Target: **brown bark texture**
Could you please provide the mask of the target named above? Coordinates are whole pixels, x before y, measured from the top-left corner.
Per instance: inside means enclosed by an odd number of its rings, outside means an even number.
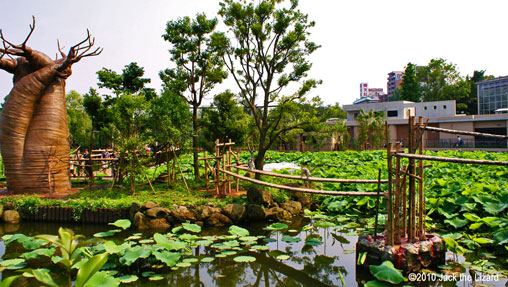
[[[0,29],[0,39],[4,47],[0,46],[0,68],[13,74],[13,88],[5,99],[0,119],[0,149],[5,168],[6,181],[9,193],[48,193],[63,192],[70,189],[69,172],[69,136],[65,94],[65,79],[72,74],[71,65],[84,57],[97,55],[103,50],[97,49],[90,51],[94,43],[94,39],[89,34],[85,40],[70,48],[68,53],[64,54],[59,47],[61,58],[53,60],[43,53],[29,48],[26,44],[35,26],[35,19],[30,28],[30,33],[22,44],[16,45],[7,41]]]

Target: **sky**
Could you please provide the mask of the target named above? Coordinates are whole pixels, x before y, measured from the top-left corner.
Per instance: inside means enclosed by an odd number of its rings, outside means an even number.
[[[322,46],[308,58],[314,64],[308,76],[324,82],[311,92],[309,96],[320,96],[325,104],[350,104],[359,97],[359,83],[367,82],[370,88],[383,88],[386,93],[387,74],[392,71],[403,71],[408,62],[425,66],[432,58],[442,58],[456,65],[462,76],[472,75],[474,70],[486,70],[486,74],[497,76],[508,76],[508,38],[505,31],[508,27],[508,1],[430,0],[426,1],[386,0],[363,0],[355,1],[333,0],[300,0],[299,9],[317,23],[312,29],[310,39]],[[6,39],[15,43],[21,43],[28,34],[33,14],[36,18],[36,27],[27,45],[52,57],[57,53],[57,38],[66,50],[86,37],[87,28],[95,38],[96,46],[105,48],[100,56],[86,58],[73,65],[73,74],[67,81],[67,92],[74,90],[84,94],[92,87],[97,87],[97,71],[105,67],[121,73],[122,68],[131,62],[136,62],[145,69],[145,76],[151,79],[150,87],[160,92],[161,84],[158,72],[171,66],[169,51],[170,45],[161,38],[167,21],[204,12],[210,17],[218,17],[219,1],[207,0],[106,0],[71,1],[61,0],[0,0],[0,26]],[[0,97],[7,95],[12,87],[12,75],[0,70]],[[232,81],[226,81],[213,91],[218,93],[227,89],[238,90]],[[219,30],[225,31],[225,27],[221,24]]]

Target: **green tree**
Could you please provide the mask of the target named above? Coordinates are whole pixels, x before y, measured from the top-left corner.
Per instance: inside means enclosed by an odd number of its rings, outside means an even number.
[[[98,86],[100,88],[106,88],[112,90],[117,97],[123,93],[135,94],[140,92],[149,100],[155,96],[155,93],[153,89],[144,86],[152,81],[148,78],[142,78],[144,74],[144,69],[138,66],[136,62],[132,62],[125,66],[121,74],[109,69],[103,68],[99,71],[97,73],[99,81]]]
[[[298,104],[304,102],[306,94],[320,82],[306,77],[311,67],[307,57],[315,51],[319,46],[309,40],[309,29],[316,24],[308,21],[308,16],[297,9],[298,1],[293,0],[289,2],[270,0],[263,0],[256,3],[230,0],[226,0],[220,3],[221,7],[219,12],[231,36],[228,40],[225,33],[218,33],[213,36],[214,46],[225,52],[224,57],[226,66],[240,90],[240,95],[251,116],[258,133],[257,146],[258,152],[254,162],[257,169],[263,168],[266,151],[277,141],[280,136],[294,129],[302,129],[311,117],[305,116],[296,118],[294,112],[298,112]],[[298,90],[288,93],[282,93],[286,87],[299,85]]]
[[[404,75],[400,87],[401,91],[400,92],[400,100],[410,101],[415,102],[421,102],[420,86],[416,76],[416,67],[413,63],[408,63],[405,69]]]
[[[143,94],[137,94],[123,93],[115,102],[112,107],[114,118],[113,122],[116,146],[116,148],[119,152],[120,166],[121,170],[126,174],[130,184],[131,194],[135,194],[135,179],[143,177],[145,170],[143,160],[145,149],[141,148],[146,144],[146,139],[144,138],[146,126],[146,122],[148,103]]]
[[[147,110],[150,100],[156,97],[156,93],[151,89],[144,86],[151,81],[147,78],[143,78],[144,73],[144,69],[138,66],[136,62],[132,62],[125,66],[121,74],[106,68],[104,68],[97,72],[99,81],[97,85],[101,88],[106,88],[112,91],[115,96],[106,95],[101,107],[98,111],[100,115],[104,120],[101,127],[103,133],[108,133],[108,137],[114,140],[119,153],[118,181],[122,184],[124,172],[127,174],[133,189],[134,179],[141,173],[139,157],[135,150],[141,151],[143,146],[146,142],[146,134],[147,128],[144,121],[147,115]]]
[[[368,144],[372,148],[380,148],[385,140],[384,135],[384,114],[381,112],[375,112],[372,110],[366,113],[362,109],[356,119],[360,126],[359,132],[358,141],[362,149],[367,149]]]
[[[171,60],[176,63],[176,67],[164,70],[160,75],[165,87],[182,96],[192,108],[193,112],[192,116],[193,130],[193,152],[194,170],[195,178],[199,180],[198,145],[198,109],[201,104],[204,97],[213,89],[216,84],[220,83],[227,77],[227,73],[223,69],[223,62],[218,51],[210,46],[210,34],[214,31],[217,24],[217,19],[207,19],[205,14],[197,14],[196,18],[191,20],[188,16],[167,23],[165,33],[162,37],[172,45],[169,51],[171,54]]]
[[[235,146],[241,146],[245,144],[245,141],[250,129],[249,118],[237,101],[234,98],[234,94],[228,90],[215,96],[211,108],[207,109],[203,112],[202,124],[203,128],[202,133],[204,141],[202,145],[212,152],[215,140],[218,139],[222,142],[226,142],[230,138],[235,144]]]
[[[402,88],[398,87],[394,89],[391,96],[389,97],[388,101],[392,102],[393,101],[400,101],[401,99],[401,89]]]
[[[478,105],[477,84],[475,83],[485,80],[494,78],[494,76],[490,75],[485,75],[485,70],[475,70],[472,77],[468,76],[466,76],[466,80],[469,84],[470,88],[469,98],[468,96],[465,100],[465,103],[466,109],[463,111],[467,114],[478,114]]]
[[[187,104],[179,95],[168,89],[164,89],[160,97],[154,98],[151,102],[150,113],[148,118],[148,122],[151,129],[151,132],[155,140],[162,144],[164,150],[166,155],[166,161],[168,180],[168,184],[170,179],[170,154],[173,150],[171,148],[176,147],[180,150],[186,150],[187,144],[191,138],[192,129],[191,122],[192,116]]]
[[[71,137],[71,146],[88,146],[89,142],[89,134],[92,128],[92,124],[91,120],[86,111],[84,105],[84,100],[83,96],[76,91],[72,90],[66,96],[67,113],[68,117],[69,127],[69,133]]]

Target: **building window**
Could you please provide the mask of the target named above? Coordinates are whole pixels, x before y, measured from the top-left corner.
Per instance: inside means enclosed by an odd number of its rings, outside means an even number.
[[[448,107],[445,105],[443,105],[443,109],[446,109]]]
[[[424,110],[427,110],[427,106],[424,106]]]
[[[392,111],[387,111],[387,117],[398,117],[398,110],[390,110]]]
[[[436,110],[437,108],[437,106],[433,106],[433,109]]]

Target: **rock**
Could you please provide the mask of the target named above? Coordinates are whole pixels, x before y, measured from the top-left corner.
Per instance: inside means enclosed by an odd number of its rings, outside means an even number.
[[[167,216],[167,215],[171,214],[171,211],[165,208],[157,207],[153,208],[151,208],[147,210],[146,210],[145,214],[149,217],[156,218],[166,218]]]
[[[401,261],[401,266],[396,267],[403,270],[407,270],[409,272],[416,272],[420,270],[421,270],[421,266],[419,258],[419,251],[418,247],[414,244],[408,243],[404,244],[403,244],[399,247],[401,248],[403,253],[403,257]],[[398,252],[401,253],[401,251]]]
[[[149,218],[141,212],[137,212],[134,216],[132,223],[134,227],[135,227],[141,230],[146,229],[167,229],[171,227],[167,222],[165,218]]]
[[[158,207],[158,205],[153,202],[149,201],[147,201],[143,206],[142,208],[146,210]]]
[[[221,213],[221,209],[219,208],[208,206],[204,206],[201,211],[200,215],[200,219],[204,221],[205,220],[212,214],[215,213]]]
[[[241,220],[244,216],[245,212],[245,207],[241,204],[227,204],[223,209],[223,214],[230,218],[233,222],[237,222]]]
[[[259,204],[263,205],[267,207],[270,207],[274,205],[273,197],[272,196],[268,191],[255,187],[249,187],[247,191],[247,198],[250,203]]]
[[[302,208],[302,204],[300,202],[296,201],[289,201],[284,203],[283,204],[282,202],[281,207],[289,212],[293,215],[297,215],[301,212]]]
[[[20,216],[18,212],[14,210],[7,210],[3,212],[2,218],[3,222],[8,223],[15,224],[19,223],[20,219]]]
[[[129,210],[129,215],[131,219],[133,219],[135,214],[139,211],[141,210],[142,206],[140,203],[134,202],[133,202],[130,207]]]
[[[266,211],[266,217],[271,220],[281,221],[285,221],[291,218],[292,217],[290,213],[286,210],[282,208],[276,207],[274,207],[267,210]]]
[[[312,199],[305,194],[301,192],[296,192],[292,193],[292,198],[297,201],[301,203],[303,209],[308,209],[310,210],[312,202]]]
[[[218,213],[212,213],[214,214],[210,215],[206,222],[209,226],[218,227],[228,226],[231,225],[231,220],[226,216],[222,214]]]
[[[185,222],[189,221],[193,222],[197,220],[196,219],[195,214],[190,211],[184,206],[181,206],[174,210],[171,210],[171,214],[177,222]]]
[[[265,219],[266,218],[266,214],[265,209],[263,206],[255,204],[248,204],[246,207],[246,209],[245,214],[247,219],[251,221],[261,221]]]
[[[4,226],[3,231],[7,233],[13,233],[18,232],[19,228],[20,228],[20,224],[16,224],[8,223],[6,224],[4,224]]]
[[[428,268],[432,263],[432,242],[428,241],[420,241],[419,243],[419,247],[420,261],[423,267]]]
[[[13,202],[5,202],[4,205],[4,210],[12,210],[16,209],[15,203]]]

